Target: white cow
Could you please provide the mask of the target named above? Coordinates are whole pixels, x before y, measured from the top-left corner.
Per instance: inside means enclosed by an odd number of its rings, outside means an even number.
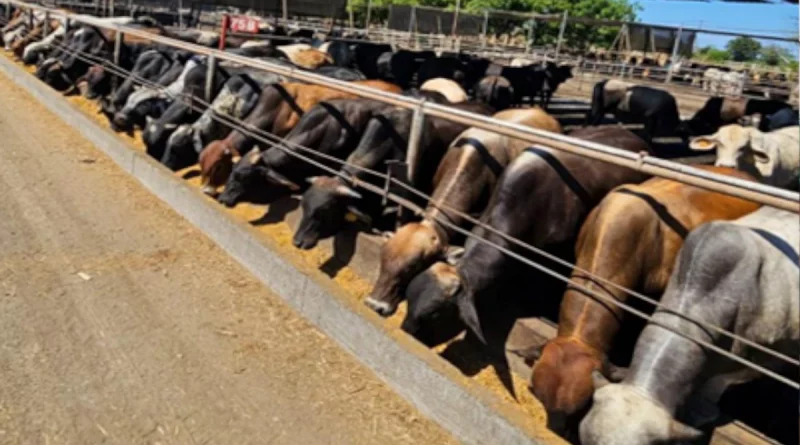
[[[728,328],[734,334],[790,357],[800,355],[800,275],[798,271],[798,252],[800,248],[800,217],[795,213],[765,207],[734,222],[714,222],[699,227],[687,237],[662,300],[664,308],[657,310],[637,341],[630,369],[621,384],[609,384],[599,375],[594,375],[596,390],[592,407],[579,426],[582,445],[651,445],[698,439],[703,433],[674,419],[680,407],[687,415],[686,420],[697,426],[707,424],[718,414],[714,408],[725,389],[732,385],[744,383],[760,376],[759,372],[702,347],[694,339],[706,341],[769,369],[776,370],[786,365],[784,361],[761,352],[744,342],[731,340],[694,322],[673,314],[678,312],[706,324]],[[708,409],[694,409],[701,399],[712,404]]]
[[[800,127],[796,126],[788,127],[768,133],[762,132],[754,128],[735,124],[721,127],[715,134],[694,138],[689,145],[692,150],[703,151],[717,149],[716,166],[733,167],[755,175],[761,182],[779,187],[792,188],[797,188],[797,183],[800,176]]]
[[[715,95],[719,94],[728,95],[741,95],[743,91],[745,77],[744,73],[734,72],[725,72],[715,68],[708,68],[703,75],[703,90]]]

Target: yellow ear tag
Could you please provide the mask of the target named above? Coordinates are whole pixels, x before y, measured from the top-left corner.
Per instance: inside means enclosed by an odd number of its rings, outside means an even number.
[[[352,223],[356,222],[358,219],[358,217],[352,212],[347,212],[345,216],[345,220]]]

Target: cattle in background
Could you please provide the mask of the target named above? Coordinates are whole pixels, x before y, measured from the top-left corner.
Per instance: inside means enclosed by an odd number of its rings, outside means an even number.
[[[499,66],[495,65],[488,68],[486,75],[498,75],[508,80],[514,92],[514,103],[520,104],[527,102],[533,102],[535,98],[539,96],[539,104],[546,109],[552,96],[561,84],[572,77],[571,67],[566,65],[559,66],[549,61],[544,68],[537,64],[520,67]]]
[[[282,137],[294,128],[304,113],[320,102],[336,99],[355,98],[352,94],[321,86],[298,83],[272,84],[263,90],[255,107],[244,122],[246,128],[267,132],[277,137]],[[225,139],[212,142],[200,152],[201,180],[207,193],[224,184],[228,177],[218,172],[231,172],[233,155],[240,156],[255,145],[255,139],[238,130],[234,130]],[[391,92],[401,92],[397,86],[386,82],[373,80],[352,82],[355,84]]]
[[[248,70],[233,75],[227,80],[211,104],[194,123],[181,125],[170,135],[163,155],[160,159],[162,164],[173,170],[184,168],[197,162],[198,156],[204,147],[212,141],[224,138],[231,132],[232,128],[220,119],[245,119],[253,109],[258,100],[264,86],[286,80],[282,76],[258,70]]]
[[[353,99],[334,99],[320,102],[303,115],[299,122],[280,144],[269,147],[262,153],[257,147],[247,154],[234,166],[232,174],[225,171],[227,163],[219,163],[210,170],[210,183],[216,183],[227,178],[224,191],[217,200],[230,208],[247,196],[263,190],[272,184],[299,191],[304,180],[310,176],[324,173],[317,168],[291,155],[291,153],[308,154],[297,150],[298,145],[340,159],[347,157],[356,147],[371,117],[391,107],[378,101],[352,98]],[[334,169],[338,169],[340,165],[320,158],[316,159]]]
[[[552,249],[569,246],[577,235],[581,223],[594,206],[612,189],[618,185],[641,182],[647,176],[627,167],[605,164],[592,159],[541,146],[528,147],[505,169],[481,218],[482,222],[507,235],[539,248]],[[514,276],[514,272],[521,264],[493,247],[471,237],[466,241],[464,255],[456,268],[461,285],[455,297],[461,318],[474,333],[485,342],[478,315],[477,304],[491,303],[496,289],[506,278]],[[625,151],[637,153],[648,150],[648,144],[629,131],[617,127],[577,129],[571,136],[588,141],[611,146]],[[476,237],[486,239],[496,245],[515,251],[520,251],[514,244],[482,227],[472,229]],[[515,140],[515,144],[530,145]]]
[[[485,75],[488,68],[492,63],[486,59],[478,58],[473,58],[465,55],[451,56],[447,56],[443,56],[426,60],[419,68],[417,72],[417,83],[421,85],[428,80],[436,78],[446,78],[451,79],[457,82],[469,93],[473,92],[474,87]]]
[[[713,133],[723,126],[738,123],[743,117],[759,114],[763,116],[773,114],[783,109],[792,107],[788,104],[782,101],[746,98],[742,97],[713,97],[708,99],[704,105],[686,124],[693,135],[703,135]]]
[[[759,205],[748,201],[662,178],[655,178],[638,185],[624,185],[611,192],[590,214],[581,229],[576,247],[576,268],[570,280],[622,303],[629,301],[627,289],[658,297],[666,287],[680,248],[687,234],[700,225],[710,221],[735,219],[757,210]],[[531,390],[547,409],[549,428],[557,432],[574,428],[590,402],[593,391],[591,372],[609,370],[607,355],[613,344],[613,340],[625,319],[623,309],[586,294],[578,287],[569,286],[564,295],[559,316],[558,335],[544,346],[539,356],[527,357],[537,360],[533,368]],[[730,168],[700,167],[707,171],[752,181],[751,175]]]
[[[408,183],[417,190],[427,193],[431,190],[434,173],[448,146],[457,135],[466,129],[465,125],[434,117],[424,119],[416,154],[412,156],[407,151],[414,111],[395,107],[371,118],[357,147],[340,171],[342,177],[383,186],[384,179],[370,174],[364,170],[385,171],[388,162],[406,160],[408,164]],[[382,210],[381,197],[374,194],[364,196],[353,189],[340,176],[315,178],[303,196],[302,205],[302,218],[294,234],[293,243],[297,248],[308,249],[314,247],[321,238],[332,236],[344,228],[348,212],[370,225],[379,217]],[[452,105],[454,109],[487,115],[492,111],[485,104],[463,103]],[[399,196],[408,195],[403,191],[398,191]],[[413,201],[417,197],[408,197]]]
[[[420,86],[420,91],[427,91],[439,93],[450,103],[459,103],[467,101],[468,98],[466,92],[453,80],[441,78],[434,79],[431,79],[427,81]]]
[[[706,91],[713,95],[721,94],[725,95],[736,96],[741,95],[744,89],[745,73],[741,72],[729,72],[716,68],[709,68],[703,73],[702,85],[703,91]]]
[[[333,58],[328,54],[313,48],[309,45],[300,43],[296,44],[277,46],[276,50],[283,54],[293,65],[310,70],[314,70],[319,68],[324,65],[333,64]]]
[[[598,82],[593,89],[591,108],[587,116],[587,125],[599,125],[607,112],[612,112],[616,118],[624,123],[644,123],[644,138],[648,140],[661,136],[672,136],[681,131],[681,124],[676,100],[670,93],[657,89],[633,84],[613,79]]]
[[[515,159],[524,147],[518,144],[512,144],[508,137],[489,131],[471,127],[455,138],[433,176],[432,202],[427,205],[423,220],[404,225],[382,246],[379,276],[365,304],[383,316],[387,316],[394,313],[405,292],[405,287],[415,275],[436,261],[444,260],[460,240],[458,235],[453,229],[439,223],[437,219],[442,218],[460,227],[469,228],[469,224],[457,213],[476,214],[483,210],[494,187],[504,168]],[[507,110],[494,114],[494,118],[522,125],[560,133],[562,128],[554,118],[538,108]],[[409,329],[410,334],[417,329]]]
[[[783,128],[774,132],[764,133],[754,128],[744,127],[737,125],[729,125],[722,128],[713,135],[700,137],[693,139],[690,144],[690,149],[698,151],[708,151],[716,148],[717,154],[715,165],[735,168],[749,173],[758,178],[760,182],[779,187],[797,189],[800,176],[800,127],[796,126]]]
[[[431,51],[419,51],[400,50],[393,52],[386,52],[380,55],[377,61],[377,68],[381,79],[394,83],[405,89],[410,87],[415,75],[421,67],[426,61],[436,59],[436,55]]]
[[[687,237],[659,309],[638,339],[629,371],[621,383],[612,385],[596,374],[594,403],[580,426],[580,442],[585,445],[624,444],[651,445],[682,440],[693,441],[703,436],[702,432],[675,419],[679,410],[694,414],[685,419],[698,427],[716,419],[706,413],[703,419],[695,413],[710,411],[692,409],[693,401],[704,400],[715,404],[727,387],[759,378],[761,373],[701,346],[694,339],[709,342],[744,359],[771,370],[780,371],[786,363],[739,340],[732,340],[716,331],[706,329],[701,323],[730,329],[733,334],[790,357],[800,355],[800,309],[800,284],[798,271],[800,222],[796,213],[765,207],[734,222],[714,222],[698,228]],[[675,316],[673,312],[684,314],[687,318]]]
[[[483,78],[475,88],[475,92],[476,100],[486,103],[498,110],[503,110],[510,107],[514,102],[515,93],[511,84],[505,77],[493,75]]]
[[[382,54],[392,51],[392,46],[385,44],[380,44],[365,42],[356,44],[354,48],[354,58],[356,68],[361,72],[369,79],[378,79],[381,74],[378,68],[378,60]]]
[[[22,56],[22,61],[27,65],[38,63],[47,51],[50,51],[53,45],[62,41],[67,34],[66,26],[62,24],[40,41],[31,43],[25,47]]]

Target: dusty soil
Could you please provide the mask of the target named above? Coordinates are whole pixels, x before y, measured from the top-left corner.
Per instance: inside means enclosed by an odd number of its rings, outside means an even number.
[[[7,79],[0,79],[0,211],[0,420],[0,444],[193,443],[246,444],[451,444],[454,439],[389,389],[355,359],[298,316],[204,236],[134,181],[91,145]]]

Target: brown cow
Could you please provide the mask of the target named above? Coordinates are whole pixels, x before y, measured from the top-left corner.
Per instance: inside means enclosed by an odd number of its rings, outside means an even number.
[[[735,219],[756,210],[760,205],[748,201],[661,178],[655,178],[638,185],[626,185],[616,188],[590,214],[581,229],[576,247],[576,269],[572,275],[572,280],[595,292],[600,292],[622,302],[627,301],[629,294],[580,272],[578,268],[620,286],[650,295],[661,295],[671,275],[676,256],[687,234],[696,227],[709,221]],[[565,293],[560,309],[558,335],[543,347],[533,369],[531,390],[548,411],[548,419],[551,429],[562,430],[584,411],[593,394],[592,371],[597,370],[614,373],[606,357],[623,316],[622,308],[593,298],[570,286]],[[735,177],[753,180],[748,174],[733,169],[717,167],[700,167],[706,170]]]
[[[509,144],[509,138],[486,130],[470,128],[456,138],[440,163],[434,178],[434,189],[431,203],[427,207],[425,217],[421,222],[409,223],[402,227],[382,247],[379,278],[365,304],[383,316],[393,314],[402,298],[404,288],[414,276],[435,262],[444,259],[455,231],[436,222],[441,217],[461,227],[469,225],[457,212],[470,213],[480,212],[485,205],[503,169],[527,147],[521,144]],[[538,107],[527,109],[506,110],[495,114],[495,118],[561,134],[561,127],[557,120]],[[452,207],[453,211],[440,208],[442,204]]]
[[[262,92],[257,103],[244,122],[244,128],[265,131],[277,137],[285,136],[298,122],[302,114],[320,102],[336,99],[350,99],[358,96],[325,87],[300,83],[282,83],[266,86]],[[204,148],[199,157],[199,162],[201,173],[201,181],[206,191],[210,192],[223,184],[232,170],[233,158],[249,150],[255,143],[254,139],[238,130],[234,130],[225,139],[212,142]],[[402,90],[393,84],[377,80],[352,82],[356,84],[398,94]]]

